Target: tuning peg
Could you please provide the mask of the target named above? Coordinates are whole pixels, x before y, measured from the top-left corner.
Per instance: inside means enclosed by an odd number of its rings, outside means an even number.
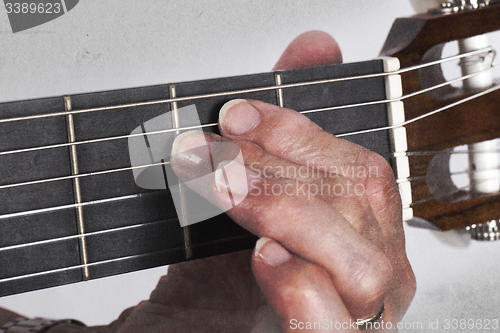
[[[443,0],[410,0],[412,6],[418,14],[419,13],[425,13],[432,9],[435,9],[439,7],[443,2]]]

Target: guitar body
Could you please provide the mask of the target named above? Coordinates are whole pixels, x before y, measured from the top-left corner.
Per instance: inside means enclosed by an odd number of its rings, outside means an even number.
[[[310,6],[309,12],[305,12],[301,3],[283,2],[281,8],[253,8],[250,12],[229,2],[213,5],[186,3],[184,9],[176,8],[166,14],[145,12],[141,5],[128,1],[115,17],[124,17],[132,27],[121,20],[108,18],[107,13],[116,13],[114,6],[90,4],[88,8],[82,2],[71,13],[36,31],[65,31],[67,35],[60,37],[64,42],[56,49],[49,33],[8,36],[9,51],[2,51],[8,64],[13,64],[12,58],[19,54],[19,63],[8,69],[9,81],[1,81],[2,101],[10,101],[132,87],[268,71],[290,40],[300,32],[316,28],[330,32],[336,37],[343,50],[345,62],[366,60],[377,56],[395,17],[411,15],[410,5],[388,0],[384,8],[377,8],[369,1],[357,1],[355,6],[323,3]],[[110,322],[123,309],[148,296],[155,283],[156,277],[151,278],[152,274],[162,275],[166,269],[160,268],[153,273],[143,272],[39,291],[0,299],[0,304],[28,315],[43,315],[51,317],[76,317],[90,324]],[[440,264],[432,264],[432,269],[425,268],[430,262],[419,262],[416,255],[419,251],[418,243],[426,242],[438,252],[442,250],[440,244],[433,243],[433,236],[410,230],[408,242],[409,250],[422,274],[427,274]],[[72,14],[78,22],[94,22],[95,28],[75,28],[69,21]],[[440,287],[438,276],[431,284],[418,286],[424,290]],[[413,313],[413,318],[431,318],[417,308]],[[44,60],[52,65],[50,70],[38,65]],[[441,148],[456,146],[461,139],[456,139]],[[101,307],[97,304],[104,296],[107,302]],[[470,140],[480,140],[493,135],[484,135]],[[18,52],[15,47],[21,40],[23,45]],[[147,280],[141,291],[134,289]],[[423,150],[425,146],[415,146],[409,149]],[[157,28],[144,27],[146,21]],[[228,14],[226,24],[220,19]],[[248,36],[252,43],[247,42],[242,36]],[[459,274],[461,268],[455,268],[454,272]],[[162,8],[176,7],[162,4]],[[242,20],[242,11],[248,15]],[[40,310],[40,304],[44,305],[44,312]],[[77,10],[86,10],[81,15]],[[110,306],[111,299],[117,300]],[[427,165],[420,162],[423,169]],[[456,303],[455,298],[448,303]],[[114,24],[117,28],[108,27]]]

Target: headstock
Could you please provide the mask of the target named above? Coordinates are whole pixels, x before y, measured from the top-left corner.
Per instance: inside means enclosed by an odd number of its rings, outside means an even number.
[[[498,191],[487,193],[458,188],[452,184],[450,172],[440,172],[443,166],[448,167],[449,158],[454,147],[500,138],[500,91],[496,90],[457,105],[443,112],[438,113],[407,125],[408,151],[414,215],[428,220],[443,230],[462,228],[475,224],[486,222],[500,218],[500,196]],[[381,53],[385,56],[394,56],[399,58],[402,68],[413,66],[440,58],[444,44],[451,41],[463,40],[500,29],[500,5],[490,4],[489,6],[472,10],[450,11],[430,11],[429,13],[396,20]],[[405,115],[407,120],[421,116],[473,96],[480,91],[476,88],[472,89],[466,84],[461,88],[446,86],[431,93],[420,94],[405,100]],[[429,86],[445,82],[440,64],[423,70],[410,71],[402,74],[404,96],[419,91]]]

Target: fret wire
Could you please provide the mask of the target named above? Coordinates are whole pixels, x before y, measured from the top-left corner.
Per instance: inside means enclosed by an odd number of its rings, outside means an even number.
[[[203,94],[191,96],[171,98],[167,99],[152,101],[133,103],[103,107],[99,107],[63,112],[49,113],[40,115],[24,116],[5,119],[0,119],[0,124],[5,123],[19,121],[45,118],[72,114],[87,113],[120,109],[124,109],[133,107],[154,105],[168,103],[216,97],[266,91],[272,90],[294,88],[306,86],[323,84],[379,77],[384,77],[390,75],[395,75],[412,71],[460,59],[478,54],[495,52],[489,47],[478,50],[445,58],[431,62],[401,69],[395,72],[360,75],[351,77],[327,79],[299,83],[285,84],[278,86],[271,86],[245,89],[215,93]]]
[[[276,92],[277,105],[281,107],[284,107],[284,103],[283,90],[281,89],[277,89]],[[275,73],[275,82],[276,86],[282,86],[282,78],[281,74],[277,73]]]
[[[338,134],[334,135],[339,138],[350,136],[363,134],[399,128],[428,117],[447,110],[451,108],[480,97],[500,89],[500,86],[496,86],[472,95],[468,97],[447,105],[438,109],[431,111],[420,116],[415,117],[404,122],[396,125],[387,126],[352,132]],[[77,178],[101,175],[105,174],[132,170],[142,168],[169,164],[171,162],[159,162],[145,165],[100,171],[77,175],[65,176],[40,180],[19,183],[4,185],[0,186],[0,189],[10,188],[22,186],[31,185],[56,181],[67,180]]]
[[[167,223],[175,221],[180,221],[176,218],[172,219],[142,223],[127,226],[108,229],[92,232],[86,232],[83,234],[66,236],[39,241],[15,245],[8,246],[0,248],[0,252],[40,245],[70,240],[83,236],[87,237],[109,233],[118,232],[148,226],[159,224]],[[429,198],[423,199],[408,205],[408,208],[418,204],[420,204],[436,198],[430,196]],[[407,178],[403,180],[398,180],[398,183],[402,181],[409,181],[411,182],[420,180],[426,176],[420,176],[418,177],[413,177]],[[456,172],[451,174],[463,174],[470,173],[468,170],[463,172]],[[459,190],[465,190],[471,187],[468,185],[463,187],[459,188]],[[83,268],[91,265],[88,263],[77,266]],[[481,181],[487,181],[492,179],[486,179]],[[498,168],[493,169],[488,170],[498,170]],[[489,171],[487,170],[480,170],[483,171]],[[82,206],[86,204],[84,203]]]
[[[436,113],[443,111],[447,109],[468,101],[473,98],[468,98],[440,109],[433,111],[428,114],[417,117],[397,126],[391,126],[396,127],[403,126],[410,123],[421,119]],[[109,262],[113,262],[121,260],[132,259],[138,257],[152,255],[156,253],[163,253],[161,252],[176,250],[174,249],[170,249],[168,250],[160,251],[153,253],[134,256],[130,256],[126,257],[108,260],[90,264],[91,265],[95,265],[104,264]],[[87,265],[83,264],[63,269],[58,269],[50,271],[45,272],[42,274],[47,274],[54,273],[57,271],[62,271],[70,269],[82,269]],[[481,96],[487,93],[494,91],[498,89],[498,86],[493,89],[489,89],[482,94],[477,94],[470,97],[476,98]],[[33,274],[29,274],[17,278],[26,278],[32,276],[38,275],[38,273]],[[343,136],[349,135],[355,135],[363,132],[353,132],[349,133],[343,134]],[[8,279],[1,279],[0,282],[4,282],[9,281],[14,279],[9,277]],[[106,230],[98,233],[113,232],[109,230]],[[204,126],[214,126],[218,124],[208,124]],[[100,173],[91,173],[88,175],[95,175]],[[383,127],[378,130],[384,130],[387,129]],[[139,226],[130,226],[130,228],[137,227]],[[76,235],[72,238],[81,237]],[[195,245],[195,246],[200,246],[204,244]],[[73,113],[69,113],[66,115],[70,115]],[[137,168],[144,167],[145,166],[140,166]],[[87,233],[91,235],[95,233]],[[411,206],[418,203],[413,203]],[[130,170],[132,168],[126,168]],[[244,237],[250,237],[249,235]],[[0,251],[2,250],[0,247]]]
[[[78,205],[75,209],[78,235],[78,243],[81,263],[85,266],[82,269],[82,274],[83,280],[88,280],[90,277],[88,266],[88,255],[86,238],[80,234],[85,234],[85,230],[83,214],[83,208]],[[79,169],[76,146],[69,146],[71,171],[72,175],[79,175]],[[67,136],[69,142],[75,142],[76,138],[75,132],[73,115],[67,115],[66,118]],[[82,202],[80,182],[80,178],[73,178],[73,183],[74,201],[76,205]],[[64,100],[65,111],[71,111],[72,107],[71,101],[71,97],[67,96]]]
[[[479,75],[485,72],[491,72],[500,69],[500,65],[496,65],[489,68],[484,69],[443,83],[402,96],[399,98],[382,100],[330,107],[313,109],[300,111],[299,113],[304,114],[340,110],[350,108],[368,106],[388,103],[405,100],[416,96],[454,83],[463,81]],[[134,134],[86,140],[77,142],[57,144],[37,147],[19,149],[15,150],[0,152],[0,156],[21,153],[72,146],[97,143],[143,136],[143,132],[142,133]],[[153,135],[164,134],[176,132],[180,130],[185,131],[218,126],[218,123],[209,123],[209,124],[162,130],[149,132],[144,134]]]
[[[185,185],[179,180],[179,187],[180,207],[181,211],[180,216],[181,221],[180,221],[183,231],[183,238],[186,255],[186,260],[193,260],[191,233],[190,227],[187,223],[186,218],[188,214],[187,209],[187,202],[185,192]],[[172,127],[177,130],[174,133],[174,137],[177,137],[180,133],[180,116],[177,102],[172,102],[170,106],[172,117]],[[175,85],[170,85],[169,90],[170,98],[175,98],[177,97]],[[165,185],[168,181],[166,174],[165,165],[163,165],[164,177]]]
[[[18,280],[27,278],[68,271],[68,270],[81,269],[83,265],[76,265],[67,267],[40,272],[28,274],[7,278],[0,279],[0,283]],[[100,262],[89,263],[88,266],[96,266],[104,264],[133,259],[142,258],[149,256],[163,253],[167,253],[172,251],[181,249],[184,247],[175,247],[177,248],[168,249],[154,252],[128,256],[117,258],[99,261]],[[237,236],[219,240],[206,242],[193,245],[194,248],[214,244],[222,243],[228,241],[235,240],[239,240],[247,238],[254,238],[255,236],[251,234],[247,235]]]

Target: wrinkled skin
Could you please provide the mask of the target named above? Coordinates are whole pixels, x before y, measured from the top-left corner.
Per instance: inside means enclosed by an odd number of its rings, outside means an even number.
[[[383,158],[361,147],[330,135],[296,112],[257,101],[245,101],[226,109],[219,125],[223,137],[209,135],[205,140],[233,142],[240,146],[249,176],[250,196],[227,213],[238,223],[261,238],[255,251],[245,251],[170,266],[168,274],[161,279],[150,299],[123,313],[120,319],[106,327],[88,328],[84,331],[132,333],[141,332],[323,332],[319,328],[312,330],[293,329],[292,322],[334,322],[344,323],[374,316],[385,303],[384,322],[396,323],[401,320],[415,294],[415,278],[406,256],[402,221],[401,202],[392,170]],[[302,35],[292,42],[277,63],[275,69],[287,69],[340,63],[342,59],[338,45],[330,36],[320,32],[310,32]],[[332,165],[342,169],[369,170],[373,172],[348,173],[333,177],[328,173],[318,173],[314,176],[302,175],[277,175],[283,167],[299,168],[306,165],[313,169]],[[297,189],[303,184],[326,185],[364,189],[353,195],[318,194]],[[295,195],[266,195],[264,186],[287,186],[294,191]],[[182,179],[182,172],[189,172],[189,162],[173,158],[173,166]],[[358,332],[350,326],[339,330],[325,328],[325,332]],[[214,201],[223,200],[215,183],[212,189]],[[71,327],[59,326],[48,332],[71,332]],[[267,167],[267,177],[257,175]],[[179,144],[180,151],[190,148]]]
[[[326,133],[298,113],[257,101],[249,101],[234,105],[225,114],[219,125],[223,137],[212,135],[205,140],[234,142],[240,146],[248,173],[249,166],[258,161],[257,169],[268,166],[268,173],[278,172],[281,167],[298,167],[313,163],[315,167],[329,165],[376,170],[369,174],[350,174],[333,178],[322,176],[324,181],[345,186],[360,184],[365,190],[362,194],[351,196],[297,194],[292,196],[251,195],[227,213],[238,223],[260,237],[266,237],[260,244],[261,248],[253,254],[247,251],[171,266],[168,275],[161,280],[150,300],[139,305],[118,332],[135,332],[141,329],[151,332],[268,332],[292,331],[289,320],[308,322],[327,320],[343,322],[376,314],[384,302],[386,308],[383,319],[395,323],[401,319],[412,300],[415,290],[414,277],[405,253],[399,193],[390,167],[381,157],[360,147]],[[320,32],[310,32],[298,37],[287,49],[276,65],[276,70],[341,63],[340,49],[332,38]],[[298,186],[295,178],[305,184],[318,182],[318,178],[308,179],[297,175],[289,178],[273,177],[257,180],[255,174],[249,189],[255,193],[258,187],[264,192],[264,182],[269,186],[276,184]],[[189,162],[173,159],[174,169],[180,173],[190,168]],[[214,186],[214,198],[222,200]]]

